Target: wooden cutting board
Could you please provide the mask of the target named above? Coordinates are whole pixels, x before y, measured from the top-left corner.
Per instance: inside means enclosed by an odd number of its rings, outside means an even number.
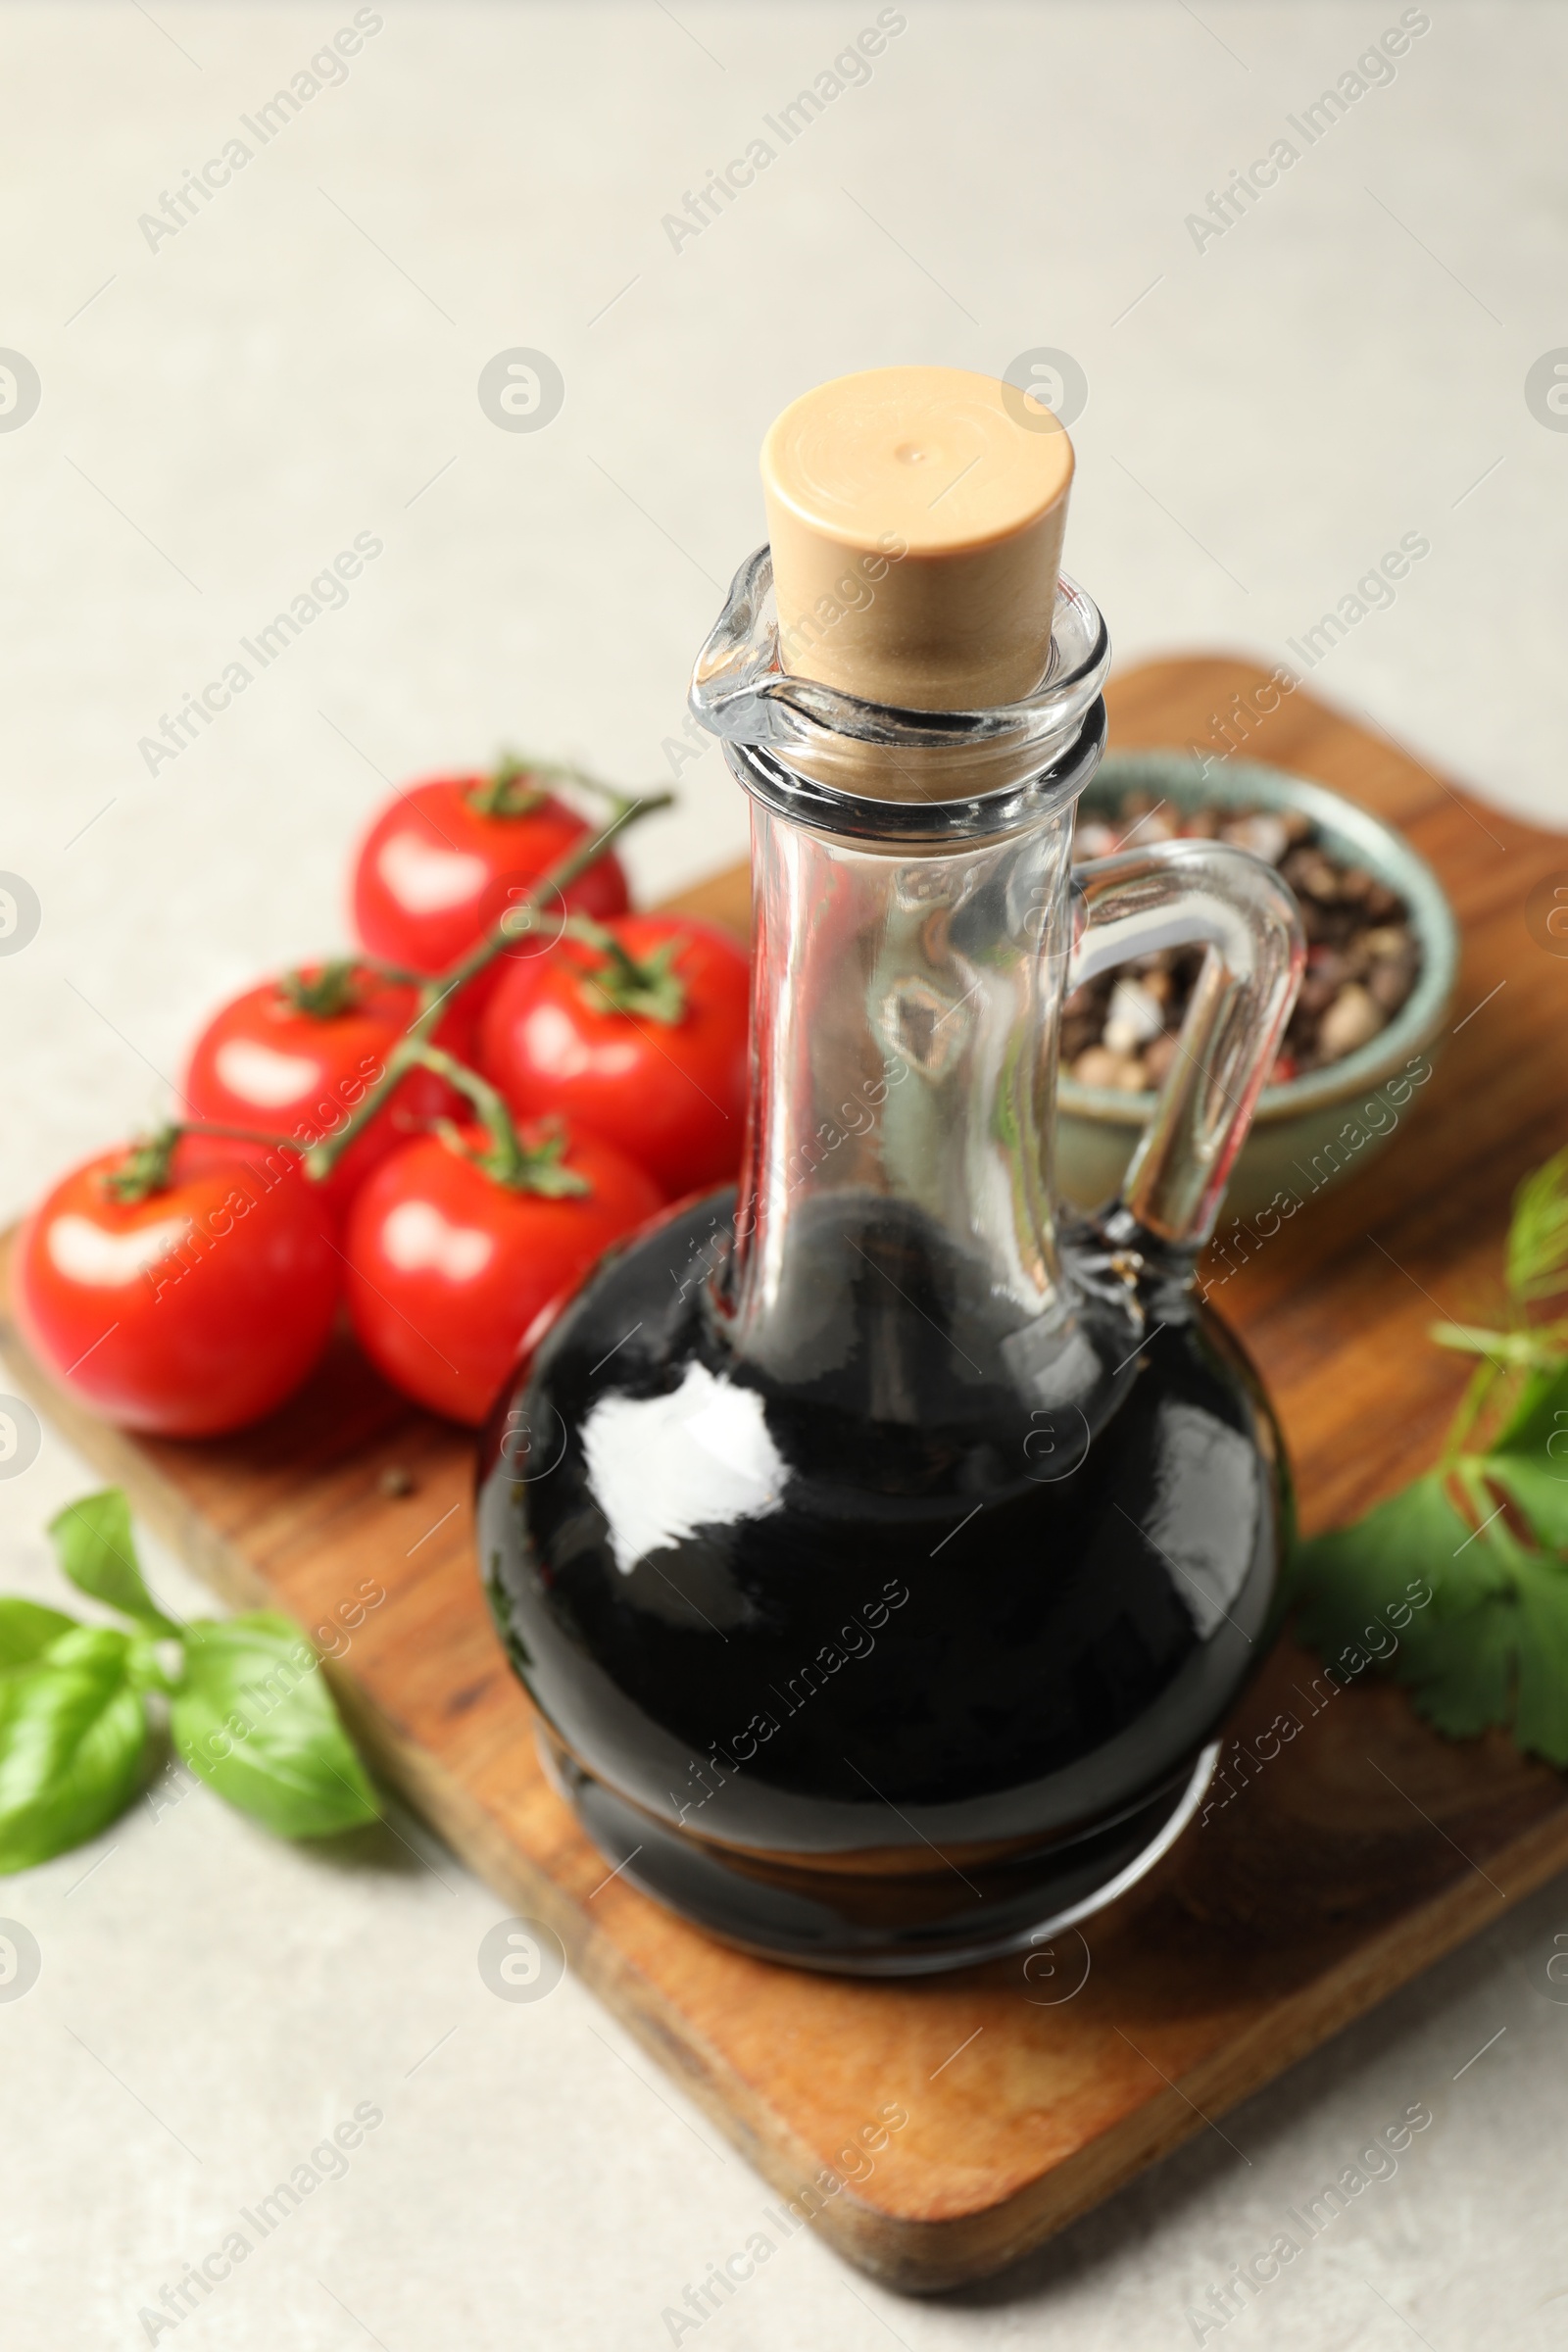
[[[819,2227],[851,2260],[895,2284],[927,2290],[985,2275],[1058,2230],[1568,1864],[1568,1784],[1495,1737],[1449,1745],[1422,1727],[1394,1688],[1354,1685],[1329,1700],[1309,1659],[1283,1646],[1230,1726],[1252,1758],[1279,1710],[1303,1725],[1203,1827],[1192,1827],[1144,1886],[1047,1951],[932,1981],[886,1984],[809,1976],[735,1955],[612,1878],[538,1767],[529,1707],[493,1636],[470,1556],[470,1440],[400,1402],[345,1348],[272,1423],[228,1442],[141,1444],[83,1416],[0,1330],[15,1380],[194,1568],[233,1604],[277,1603],[314,1629],[369,1575],[388,1591],[331,1673],[345,1710],[382,1774],[435,1825],[512,1911],[550,1923],[579,1973],[784,2197],[818,2180]],[[1445,1059],[1383,1155],[1281,1228],[1219,1294],[1267,1378],[1286,1426],[1308,1532],[1358,1513],[1433,1461],[1466,1367],[1425,1341],[1431,1319],[1486,1314],[1513,1185],[1568,1137],[1568,962],[1537,944],[1526,915],[1532,888],[1568,870],[1568,842],[1496,814],[1300,690],[1251,731],[1248,752],[1334,786],[1398,823],[1444,877],[1464,930],[1464,959]],[[1109,691],[1113,746],[1200,744],[1264,675],[1231,660],[1185,660],[1141,667]],[[685,895],[678,906],[746,927],[747,876],[736,871]],[[891,2107],[908,2118],[870,2158],[838,2154]],[[412,1475],[413,1492],[391,1500],[378,1483],[394,1467]]]

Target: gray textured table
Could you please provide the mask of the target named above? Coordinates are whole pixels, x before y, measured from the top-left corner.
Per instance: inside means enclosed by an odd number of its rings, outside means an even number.
[[[689,658],[760,522],[756,445],[779,406],[821,376],[908,357],[991,368],[1053,350],[1085,379],[1068,562],[1102,602],[1122,656],[1217,644],[1299,664],[1325,611],[1346,618],[1312,682],[1519,810],[1565,823],[1562,537],[1568,416],[1554,407],[1568,167],[1560,130],[1568,22],[1561,7],[1446,8],[768,6],[195,8],[4,8],[2,344],[35,368],[1,404],[0,862],[38,894],[38,935],[0,963],[0,1208],[151,1110],[201,1010],[262,970],[338,940],[345,853],[386,784],[514,742],[645,781],[679,767],[683,808],[632,853],[643,888],[667,888],[739,853],[744,819],[715,756],[674,758]],[[760,2226],[764,2190],[570,1981],[537,2005],[495,2001],[474,1963],[498,1906],[410,1821],[349,1862],[272,1843],[206,1795],[157,1788],[98,1845],[0,1886],[44,1954],[38,1983],[0,2008],[7,2352],[70,2352],[156,2340],[251,2348],[630,2347],[672,2340],[663,2310]],[[1250,2334],[1271,2346],[1533,2350],[1564,2340],[1560,2177],[1568,2019],[1546,1973],[1568,1894],[1550,1889],[1011,2277],[962,2301],[912,2307],[870,2287],[801,2232],[700,2331],[732,2347],[1155,2346]],[[1238,2318],[1208,2295],[1415,2102],[1436,2121]],[[139,2319],[362,2104],[383,2120],[172,2328]],[[36,1462],[0,1486],[0,1586],[58,1597],[40,1530],[85,1474],[50,1434]],[[382,544],[350,593],[264,665],[239,650],[363,531]],[[543,428],[501,430],[475,389],[487,365],[519,348],[549,356],[564,401]],[[142,746],[237,659],[253,675],[174,757]],[[1388,607],[1356,586],[1407,533],[1430,543]],[[760,141],[727,200],[687,201]],[[886,38],[863,73],[846,53],[880,17]],[[203,1599],[158,1558],[175,1607]]]

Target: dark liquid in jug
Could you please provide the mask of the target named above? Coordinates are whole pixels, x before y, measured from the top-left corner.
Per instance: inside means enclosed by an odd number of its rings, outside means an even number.
[[[722,1196],[678,1211],[602,1267],[555,1325],[491,1422],[480,1484],[480,1556],[500,1630],[543,1719],[551,1761],[594,1837],[627,1877],[739,1944],[833,1968],[941,1966],[1020,1941],[1133,1864],[1182,1812],[1203,1741],[1266,1641],[1288,1513],[1282,1453],[1263,1394],[1232,1338],[1175,1280],[1144,1296],[1092,1227],[1064,1237],[1071,1312],[1052,1325],[1007,1323],[979,1266],[907,1203],[832,1199],[795,1222],[765,1363],[732,1347],[710,1243],[733,1207]]]

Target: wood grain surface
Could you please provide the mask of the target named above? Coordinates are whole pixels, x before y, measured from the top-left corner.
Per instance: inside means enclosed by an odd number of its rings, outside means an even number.
[[[195,1445],[138,1443],[83,1415],[31,1364],[8,1325],[0,1333],[15,1380],[200,1574],[235,1604],[278,1603],[314,1628],[368,1575],[388,1590],[330,1674],[377,1768],[447,1837],[509,1908],[551,1924],[577,1971],[765,2176],[776,2201],[815,2183],[816,2225],[853,2261],[893,2283],[925,2290],[983,2276],[1031,2247],[1272,2077],[1568,1863],[1568,1787],[1496,1737],[1450,1745],[1422,1727],[1395,1689],[1359,1682],[1331,1698],[1313,1661],[1283,1645],[1229,1727],[1247,1752],[1282,1710],[1303,1726],[1131,1894],[1045,1952],[931,1981],[891,1985],[809,1976],[730,1953],[607,1873],[537,1762],[529,1707],[493,1636],[471,1560],[470,1440],[402,1403],[344,1346],[282,1415],[238,1439]],[[1526,920],[1531,888],[1568,870],[1568,843],[1485,808],[1300,688],[1250,731],[1245,751],[1344,791],[1400,825],[1445,879],[1463,929],[1463,966],[1443,1059],[1386,1150],[1263,1241],[1231,1232],[1218,1300],[1256,1356],[1281,1410],[1308,1531],[1354,1515],[1434,1460],[1465,1365],[1426,1342],[1429,1321],[1486,1314],[1513,1186],[1568,1136],[1568,963],[1539,945]],[[1111,685],[1111,744],[1119,748],[1219,743],[1214,720],[1253,695],[1265,673],[1220,658],[1148,664]],[[736,872],[683,895],[679,906],[745,927],[747,877]],[[871,2157],[839,2155],[889,2108],[907,2117]],[[413,1492],[391,1500],[377,1483],[393,1467],[412,1475]]]

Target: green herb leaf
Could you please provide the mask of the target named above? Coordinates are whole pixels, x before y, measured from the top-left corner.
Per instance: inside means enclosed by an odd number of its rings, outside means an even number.
[[[1507,1239],[1505,1272],[1513,1328],[1502,1332],[1444,1322],[1431,1335],[1441,1346],[1482,1356],[1449,1429],[1443,1466],[1352,1526],[1298,1548],[1295,1563],[1301,1633],[1325,1650],[1355,1637],[1355,1625],[1393,1575],[1408,1568],[1429,1582],[1431,1605],[1412,1615],[1395,1646],[1371,1642],[1377,1661],[1407,1687],[1419,1711],[1450,1737],[1467,1737],[1493,1725],[1508,1725],[1520,1748],[1568,1767],[1568,1320],[1531,1320],[1530,1308],[1568,1292],[1568,1152],[1566,1147],[1518,1187]]]
[[[1295,1558],[1302,1594],[1298,1623],[1304,1639],[1328,1653],[1335,1644],[1353,1645],[1376,1639],[1368,1631],[1378,1613],[1408,1600],[1412,1584],[1431,1593],[1436,1583],[1435,1565],[1468,1557],[1463,1547],[1471,1531],[1450,1499],[1441,1476],[1434,1472],[1384,1502],[1360,1521],[1300,1544]],[[1480,1598],[1493,1587],[1489,1555],[1471,1567],[1481,1571],[1479,1589],[1468,1597]]]
[[[1558,1766],[1568,1765],[1568,1563],[1551,1555],[1526,1553],[1515,1547],[1521,1627],[1518,1642],[1514,1733],[1519,1745]]]
[[[62,1571],[82,1591],[164,1636],[177,1635],[180,1629],[161,1612],[147,1590],[137,1558],[126,1498],[121,1489],[112,1487],[69,1504],[48,1524]]]
[[[366,1773],[342,1727],[314,1650],[299,1626],[283,1615],[263,1610],[222,1622],[195,1620],[184,1629],[185,1671],[171,1699],[171,1731],[181,1758],[227,1801],[252,1814],[280,1836],[302,1838],[329,1836],[377,1817],[379,1809]]]
[[[166,1693],[175,1688],[175,1679],[172,1679],[159,1655],[156,1640],[146,1635],[131,1636],[126,1661],[127,1679],[138,1691],[153,1689]]]
[[[1515,1195],[1506,1251],[1506,1284],[1511,1297],[1521,1304],[1541,1301],[1568,1291],[1568,1148],[1563,1149],[1525,1181]]]
[[[52,1642],[76,1628],[78,1621],[66,1614],[19,1596],[0,1597],[0,1674],[35,1662]]]
[[[1407,1688],[1418,1710],[1446,1736],[1456,1739],[1475,1737],[1490,1727],[1507,1724],[1522,1633],[1519,1612],[1506,1596],[1493,1595],[1466,1615],[1432,1616],[1392,1662],[1392,1673]]]
[[[1302,1545],[1296,1560],[1302,1594],[1298,1630],[1342,1676],[1377,1665],[1406,1687],[1419,1712],[1449,1738],[1470,1738],[1493,1726],[1509,1726],[1520,1747],[1568,1766],[1568,1564],[1552,1553],[1526,1550],[1499,1518],[1473,1528],[1456,1508],[1439,1472],[1416,1482],[1354,1525]],[[1494,1457],[1465,1457],[1460,1469],[1502,1473]]]
[[[1450,1737],[1466,1737],[1507,1717],[1512,1586],[1493,1547],[1477,1537],[1449,1497],[1442,1475],[1433,1472],[1377,1507],[1361,1521],[1300,1546],[1296,1571],[1303,1596],[1298,1620],[1302,1637],[1344,1677],[1377,1663],[1408,1687],[1421,1710]]]
[[[38,1663],[0,1677],[0,1873],[35,1865],[94,1836],[122,1812],[136,1790],[149,1728],[143,1700],[126,1679],[129,1637],[113,1629],[74,1627],[52,1642]]]
[[[1486,1474],[1519,1504],[1542,1543],[1556,1549],[1568,1548],[1568,1366],[1559,1366],[1554,1373],[1538,1374],[1528,1382],[1513,1417],[1484,1460]]]

